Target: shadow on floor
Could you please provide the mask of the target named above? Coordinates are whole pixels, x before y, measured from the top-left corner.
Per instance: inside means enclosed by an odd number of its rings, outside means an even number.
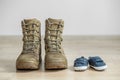
[[[73,66],[68,66],[68,68],[69,70],[74,71],[74,70]]]
[[[67,70],[67,69],[53,70],[45,70],[44,67],[44,62],[41,63],[40,69],[36,70],[16,70],[16,63],[15,65],[16,61],[17,60],[9,60],[5,59],[7,60],[1,59],[0,60],[2,63],[0,65],[0,72],[6,72],[11,73],[9,72],[22,73],[27,73],[36,71],[39,72],[45,72],[49,73],[62,71]],[[69,71],[70,70],[74,72],[73,66],[68,66]],[[89,70],[96,71],[94,69],[90,68]],[[101,71],[100,70],[100,72],[101,72]]]

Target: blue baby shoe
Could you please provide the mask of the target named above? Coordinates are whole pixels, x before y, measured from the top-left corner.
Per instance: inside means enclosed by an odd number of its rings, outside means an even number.
[[[96,70],[104,70],[108,67],[107,66],[103,60],[98,56],[94,56],[96,57],[89,57],[89,61],[88,59],[90,67],[94,68]]]
[[[88,64],[89,64],[88,60],[82,56],[83,57],[77,58],[74,62],[74,70],[77,71],[82,71],[87,69],[88,68]]]

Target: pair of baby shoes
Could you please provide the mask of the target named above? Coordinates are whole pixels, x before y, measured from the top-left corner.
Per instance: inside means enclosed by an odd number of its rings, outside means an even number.
[[[107,67],[106,63],[98,56],[93,57],[89,57],[88,59],[82,56],[83,57],[77,58],[74,62],[74,70],[77,71],[83,71],[88,69],[89,67],[89,66],[95,69],[95,70],[102,71],[100,70],[105,70]]]

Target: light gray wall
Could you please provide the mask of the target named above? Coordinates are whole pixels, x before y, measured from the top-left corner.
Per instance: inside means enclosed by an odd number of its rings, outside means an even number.
[[[53,18],[61,18],[65,21],[64,34],[65,35],[120,35],[120,0],[0,0],[0,35],[21,35],[22,33],[21,24],[21,20],[23,20],[25,18],[36,18],[40,20],[42,24],[42,34],[44,34],[45,24],[44,22],[46,18],[50,17]]]

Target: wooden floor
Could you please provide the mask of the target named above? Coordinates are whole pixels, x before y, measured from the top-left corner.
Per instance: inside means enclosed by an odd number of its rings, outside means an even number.
[[[21,42],[22,37],[20,36],[1,36],[0,39],[0,80],[120,80],[120,36],[66,36],[65,35],[63,44],[64,50],[68,60],[68,69],[62,70],[53,70],[49,71],[44,70],[44,55],[45,55],[43,39],[42,40],[42,60],[43,58],[42,64],[39,70],[31,71],[17,71],[15,67],[15,64],[17,56],[19,55],[22,49],[22,40]],[[83,72],[75,72],[73,69],[73,63],[75,59],[76,58],[81,56],[85,56],[87,58],[90,56],[99,56],[104,59],[108,66],[107,70],[103,71],[96,71],[92,69],[91,68]]]

